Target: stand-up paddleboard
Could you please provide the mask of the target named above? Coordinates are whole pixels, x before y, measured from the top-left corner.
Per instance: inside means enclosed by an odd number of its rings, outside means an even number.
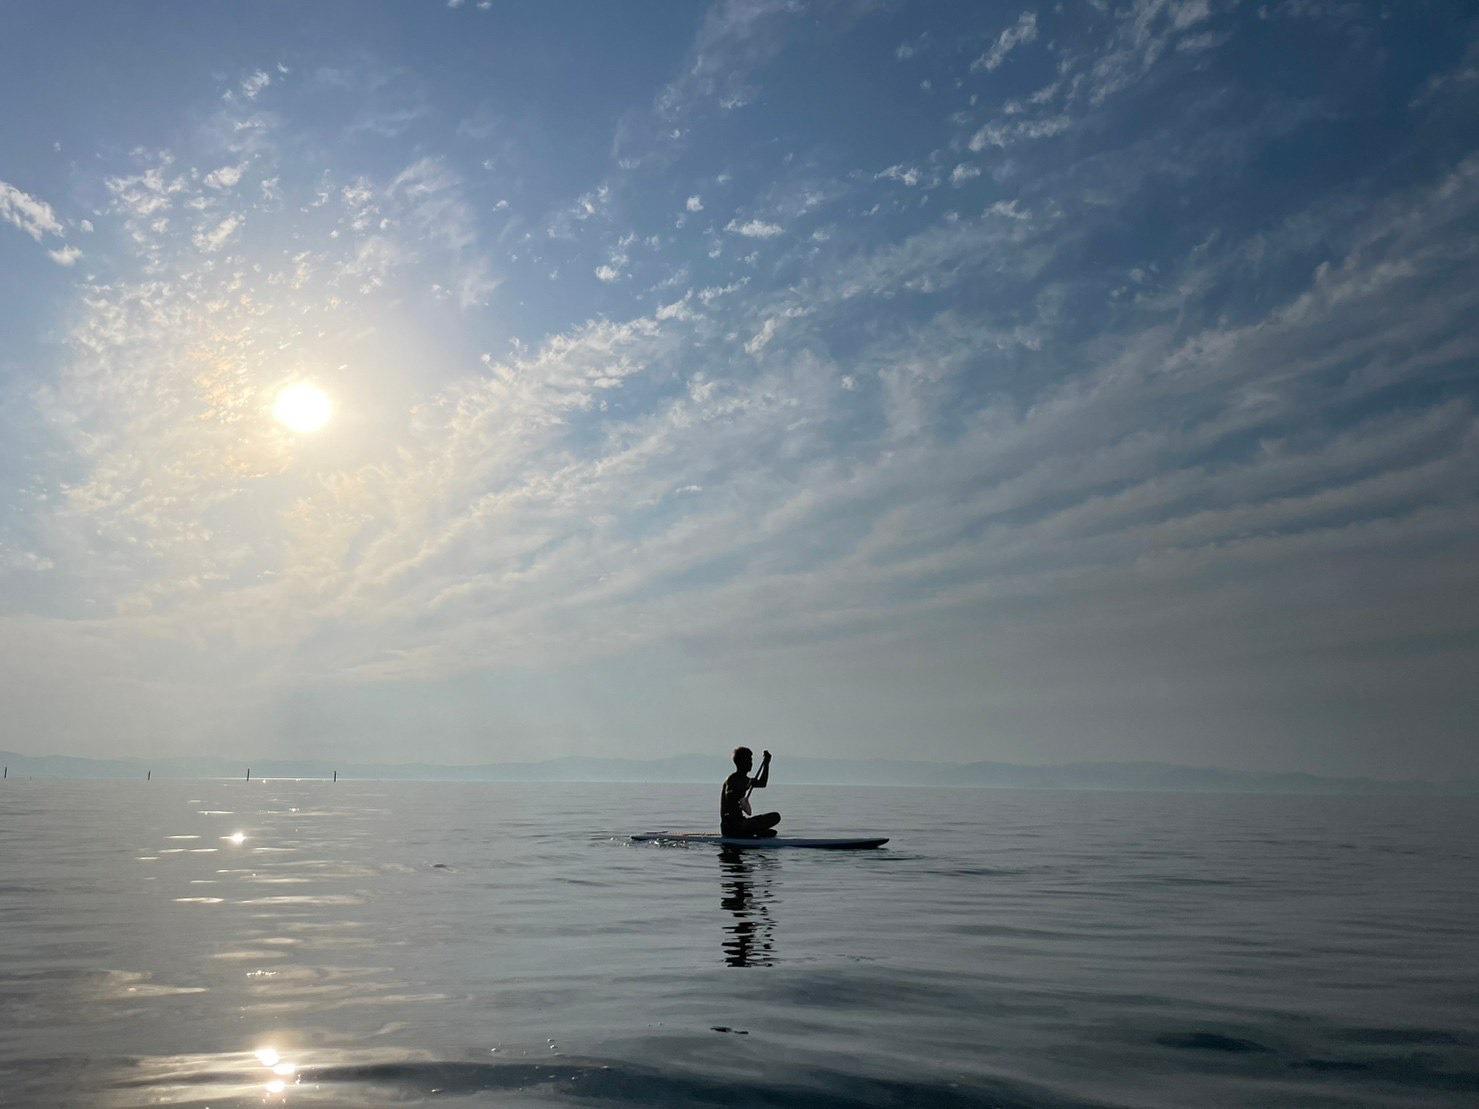
[[[715,833],[658,831],[634,834],[629,837],[634,842],[664,842],[690,844],[708,844],[737,848],[804,848],[842,850],[871,849],[880,847],[888,842],[888,837],[865,837],[847,838],[835,837],[809,838],[779,836],[766,838],[728,837]]]

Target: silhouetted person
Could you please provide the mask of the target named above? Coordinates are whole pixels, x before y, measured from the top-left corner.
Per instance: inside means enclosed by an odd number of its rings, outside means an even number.
[[[733,755],[736,771],[725,780],[721,794],[721,835],[728,837],[759,838],[776,836],[775,825],[781,820],[778,812],[765,813],[758,816],[752,815],[749,795],[754,788],[766,788],[771,757],[770,751],[764,751],[759,774],[753,778],[748,776],[753,764],[753,752],[742,745],[734,750]]]

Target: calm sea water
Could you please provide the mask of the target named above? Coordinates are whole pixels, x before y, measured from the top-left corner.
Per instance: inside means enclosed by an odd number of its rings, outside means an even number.
[[[781,763],[771,795],[794,833],[884,832],[895,838],[881,852],[757,852],[629,844],[629,831],[711,825],[719,787],[318,782],[7,782],[0,786],[0,1103],[19,1105],[411,1104],[445,1098],[509,1104],[643,1104],[1011,1106],[1473,1105],[1479,1098],[1478,800],[785,787]]]

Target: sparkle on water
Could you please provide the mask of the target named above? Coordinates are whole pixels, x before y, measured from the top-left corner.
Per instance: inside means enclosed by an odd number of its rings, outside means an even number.
[[[299,382],[283,388],[278,394],[273,407],[274,418],[292,431],[305,433],[317,431],[327,423],[332,413],[332,407],[329,397],[319,387],[307,382]]]
[[[856,789],[784,784],[786,823],[798,832],[890,830],[893,842],[862,857],[631,844],[624,830],[711,814],[709,786],[566,783],[81,782],[12,780],[0,793],[5,830],[27,850],[5,854],[12,895],[0,891],[0,967],[0,1009],[27,1015],[0,1025],[0,1101],[22,1105],[161,1104],[404,1104],[442,1098],[524,1100],[537,1083],[542,1104],[838,1101],[930,1105],[1469,1104],[1478,1067],[1471,1039],[1473,870],[1479,814],[1474,798],[870,789],[864,816]],[[227,840],[213,860],[189,845]]]

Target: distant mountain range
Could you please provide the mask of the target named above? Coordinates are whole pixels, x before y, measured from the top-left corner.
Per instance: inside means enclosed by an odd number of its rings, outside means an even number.
[[[787,784],[889,785],[1037,789],[1244,792],[1320,794],[1479,794],[1479,779],[1442,782],[1318,776],[1304,773],[1243,771],[1152,762],[1085,762],[1054,765],[1033,765],[988,761],[955,763],[878,759],[854,760],[784,757],[776,763]],[[211,757],[98,759],[64,756],[30,756],[0,750],[0,760],[12,778],[37,777],[83,779],[171,778],[243,778],[249,767],[253,777],[329,778],[335,771],[341,779],[530,782],[553,781],[675,783],[719,781],[731,768],[725,756],[688,754],[648,760],[615,758],[565,757],[540,761],[451,766],[422,763],[356,763],[323,761],[243,760]]]

